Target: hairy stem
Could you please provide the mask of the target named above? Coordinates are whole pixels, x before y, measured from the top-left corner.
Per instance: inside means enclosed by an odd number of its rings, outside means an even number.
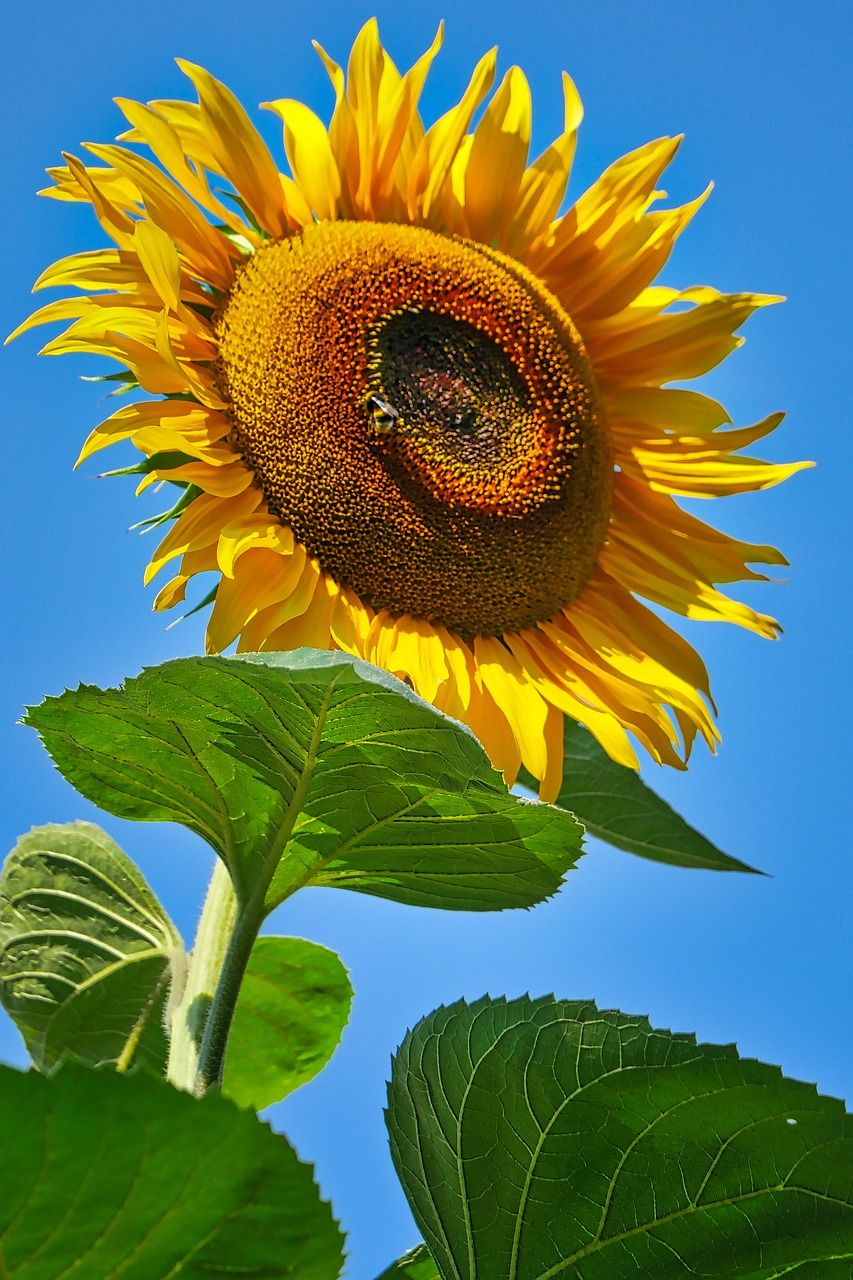
[[[167,1078],[176,1086],[201,1097],[209,1088],[221,1086],[227,1041],[245,971],[255,941],[268,909],[265,897],[285,851],[311,781],[318,756],[319,743],[332,698],[334,685],[330,685],[320,707],[303,770],[278,826],[258,863],[252,892],[238,901],[227,867],[218,859],[209,887],[192,952],[186,989],[174,1015]],[[275,906],[305,884],[312,873],[301,863],[278,889]]]
[[[188,1092],[205,1092],[198,1085],[200,1058],[207,1024],[214,1005],[238,917],[237,902],[228,870],[222,861],[217,858],[205,900],[192,951],[184,992],[172,1015],[171,1024],[171,1038],[167,1077],[173,1085]]]
[[[264,917],[264,899],[263,893],[254,895],[238,911],[220,968],[219,977],[204,1027],[204,1032],[199,1051],[194,1092],[201,1097],[209,1088],[221,1086],[227,1042],[242,982],[250,956]]]

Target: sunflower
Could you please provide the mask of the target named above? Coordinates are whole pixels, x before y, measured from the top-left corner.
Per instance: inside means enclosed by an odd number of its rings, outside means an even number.
[[[713,749],[718,738],[705,666],[692,647],[637,598],[693,619],[726,620],[772,638],[779,624],[722,593],[716,585],[766,576],[747,565],[784,565],[778,550],[728,537],[684,511],[675,500],[755,491],[779,483],[806,463],[772,464],[738,453],[774,430],[782,414],[736,430],[722,405],[693,390],[665,386],[703,375],[742,342],[735,331],[773,296],[651,284],[708,192],[682,207],[659,209],[657,184],[681,140],[661,137],[619,159],[561,215],[582,109],[573,81],[563,76],[564,132],[530,165],[531,94],[522,70],[512,67],[492,95],[496,52],[483,56],[458,104],[426,129],[417,104],[443,33],[405,75],[396,70],[370,20],[355,40],[346,73],[317,45],[336,95],[330,125],[292,98],[265,103],[281,119],[289,174],[280,169],[234,94],[201,67],[179,60],[199,101],[117,101],[130,126],[113,145],[87,145],[95,165],[67,154],[46,196],[89,203],[114,246],[66,257],[43,273],[35,287],[74,286],[84,294],[50,303],[22,325],[72,321],[43,353],[88,352],[119,361],[118,389],[147,392],[93,429],[79,459],[126,439],[145,455],[141,488],[161,480],[180,486],[168,532],[149,562],[146,582],[170,564],[178,570],[155,597],[158,611],[178,605],[195,574],[218,574],[207,634],[209,651],[338,648],[394,672],[434,705],[470,725],[511,784],[522,764],[539,780],[542,799],[553,800],[562,778],[562,716],[582,722],[617,762],[637,767],[633,738],[658,762],[683,767],[697,732]]]

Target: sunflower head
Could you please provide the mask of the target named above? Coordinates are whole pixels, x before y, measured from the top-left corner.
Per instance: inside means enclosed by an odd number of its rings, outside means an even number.
[[[581,110],[574,84],[564,75],[564,131],[535,161],[528,159],[532,105],[525,75],[513,66],[494,91],[495,51],[480,60],[459,102],[427,128],[418,113],[418,98],[443,36],[403,75],[386,55],[373,20],[357,36],[346,73],[319,47],[336,99],[328,126],[302,103],[287,98],[265,104],[282,119],[287,171],[282,172],[236,98],[204,69],[181,61],[198,101],[117,102],[130,125],[115,144],[90,146],[94,165],[68,155],[44,195],[90,203],[113,246],[62,259],[35,286],[75,286],[82,294],[50,303],[24,324],[71,321],[44,352],[92,352],[119,361],[123,390],[141,389],[149,398],[122,407],[90,434],[80,458],[127,438],[145,455],[143,485],[168,480],[180,493],[146,577],[177,561],[177,572],[155,598],[158,610],[177,605],[195,575],[212,570],[219,577],[207,632],[210,651],[286,649],[302,645],[346,650],[406,678],[423,697],[471,725],[510,782],[524,763],[551,800],[562,777],[562,716],[585,724],[618,762],[637,764],[629,733],[658,761],[681,765],[698,731],[712,747],[717,739],[705,669],[696,652],[637,597],[692,618],[728,620],[770,637],[778,624],[723,594],[717,584],[764,576],[749,566],[785,563],[777,550],[731,539],[682,510],[675,498],[719,496],[768,487],[807,464],[769,464],[739,452],[777,427],[781,414],[735,429],[722,406],[697,391],[667,386],[706,373],[742,341],[735,332],[753,311],[777,298],[653,285],[678,236],[707,195],[676,209],[658,209],[656,185],[678,142],[661,138],[621,158],[563,212]]]
[[[281,520],[334,581],[352,589],[366,606],[437,623],[465,637],[519,631],[551,615],[581,591],[602,542],[609,513],[611,467],[607,433],[580,338],[556,300],[522,267],[500,253],[420,227],[390,223],[341,221],[311,224],[297,237],[266,243],[240,270],[215,325],[219,354],[219,380],[230,407],[236,446],[256,478],[268,511]]]

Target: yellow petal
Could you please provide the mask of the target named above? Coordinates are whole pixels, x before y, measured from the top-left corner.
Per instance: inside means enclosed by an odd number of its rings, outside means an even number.
[[[430,223],[433,208],[448,182],[454,159],[477,108],[490,89],[495,74],[496,49],[492,49],[478,62],[468,86],[459,104],[444,115],[427,131],[413,161],[408,190],[408,208],[411,219]]]
[[[690,571],[676,563],[661,547],[647,548],[641,545],[637,530],[628,530],[623,536],[617,525],[611,525],[611,538],[599,554],[599,566],[629,590],[691,619],[710,621],[727,621],[753,631],[767,638],[776,638],[780,631],[779,624],[772,618],[726,596],[710,584],[699,581]]]
[[[403,213],[409,171],[418,147],[424,136],[424,130],[416,108],[431,65],[443,42],[444,26],[443,20],[430,47],[401,79],[396,92],[385,105],[380,98],[378,125],[378,153],[375,166],[374,195],[378,214],[384,217]],[[396,189],[400,199],[389,204],[391,193]]]
[[[745,293],[726,295],[704,287],[682,291],[678,299],[695,303],[689,310],[652,314],[638,320],[623,310],[607,330],[586,331],[584,335],[592,360],[607,387],[616,381],[658,386],[663,382],[696,377],[710,370],[743,342],[733,334],[756,309],[783,300],[775,296]]]
[[[426,701],[433,702],[439,689],[447,680],[450,674],[440,637],[428,622],[408,615],[396,618],[382,610],[374,619],[366,640],[368,660],[403,679],[408,678],[415,689]]]
[[[544,731],[546,762],[545,771],[540,779],[539,796],[540,800],[546,803],[555,803],[558,798],[564,775],[564,746],[563,715],[554,707],[548,704]]]
[[[208,623],[206,643],[208,652],[221,652],[244,630],[248,622],[259,614],[261,610],[288,598],[304,571],[305,557],[300,548],[298,554],[286,556],[260,547],[246,553],[240,560],[233,578],[223,577],[219,584],[213,609]]]
[[[330,635],[335,646],[341,650],[364,659],[367,652],[367,637],[374,618],[373,610],[361,602],[354,591],[343,587],[333,603],[330,620]]]
[[[498,240],[505,226],[509,225],[518,208],[520,187],[527,163],[530,138],[532,107],[529,85],[520,67],[511,67],[493,97],[474,133],[465,174],[465,211],[470,235],[488,245]]]
[[[545,737],[546,704],[514,656],[506,647],[493,637],[477,636],[474,642],[474,654],[478,678],[505,715],[518,744],[522,761],[535,777],[543,778],[547,767]]]
[[[82,165],[76,158],[66,155],[67,165],[48,168],[46,173],[53,178],[57,186],[39,191],[40,195],[64,201],[81,202],[93,202],[92,191],[96,192],[98,197],[122,213],[138,213],[141,203],[140,191],[129,178],[113,169]]]
[[[201,495],[194,499],[190,505],[177,519],[167,535],[160,544],[145,571],[144,579],[146,586],[168,561],[187,552],[213,546],[217,543],[221,529],[231,521],[254,511],[261,499],[257,490],[251,489],[233,498],[222,498],[210,495]]]
[[[167,395],[186,392],[186,380],[175,373],[170,365],[163,361],[159,353],[145,342],[114,332],[109,332],[101,336],[73,336],[63,335],[49,343],[42,349],[41,354],[56,355],[74,352],[83,352],[104,356],[118,361],[127,367],[141,387],[150,393]]]
[[[185,386],[199,402],[215,410],[227,409],[227,405],[220,397],[212,369],[193,361],[181,361],[173,345],[169,329],[168,314],[164,311],[159,318],[156,333],[156,347],[165,364],[169,365],[176,375],[183,378]]]
[[[517,205],[502,230],[500,246],[508,252],[524,258],[528,245],[547,229],[558,210],[566,190],[575,150],[577,131],[583,117],[582,104],[574,83],[567,74],[563,72],[564,112],[564,131],[525,172],[519,185]]]
[[[181,100],[153,100],[146,105],[167,121],[177,136],[181,147],[188,160],[211,172],[221,173],[217,159],[208,137],[201,109],[198,103]],[[119,141],[146,142],[145,136],[139,129],[134,128],[121,135]]]
[[[667,705],[685,712],[710,743],[714,742],[718,735],[707,707],[697,689],[642,649],[630,635],[622,634],[576,602],[551,623],[541,624],[543,632],[558,644],[565,644],[589,674],[599,670],[612,686],[618,687],[620,698],[656,719],[666,733],[671,734],[671,722],[668,715],[659,718],[657,711]],[[639,691],[637,700],[630,696],[632,691]],[[704,685],[707,688],[707,676],[703,675]]]
[[[285,151],[296,181],[313,211],[323,220],[334,220],[338,217],[341,189],[340,176],[327,131],[320,118],[303,103],[290,99],[281,99],[262,105],[278,114],[283,123]]]
[[[265,651],[286,651],[302,647],[328,649],[332,647],[330,625],[333,603],[338,593],[335,584],[321,572],[314,562],[309,561],[315,575],[308,580],[311,585],[311,595],[300,612],[290,611],[289,620],[278,626],[270,633],[259,647]],[[280,615],[288,606],[275,606]]]
[[[219,567],[225,577],[235,577],[237,561],[248,551],[264,548],[289,557],[294,551],[295,541],[291,530],[275,517],[261,512],[229,522],[223,529],[219,539],[217,557]]]
[[[237,647],[242,651],[249,651],[276,648],[268,643],[270,636],[293,619],[302,615],[309,609],[318,589],[322,575],[316,562],[308,556],[301,544],[295,542],[292,560],[293,579],[286,593],[262,609],[245,624]]]
[[[574,281],[583,281],[587,272],[599,260],[606,245],[624,227],[633,223],[654,198],[656,181],[675,153],[681,138],[659,138],[620,158],[582,195],[572,208],[538,238],[529,249],[524,261],[560,296],[568,295]]]
[[[165,452],[182,452],[198,462],[220,470],[236,465],[244,465],[229,443],[211,443],[205,431],[183,433],[179,437],[174,430],[157,427],[149,427],[133,432],[130,438],[133,446],[149,458],[158,453]]]
[[[638,768],[638,761],[620,721],[613,713],[590,701],[590,692],[581,679],[567,668],[566,658],[551,646],[547,645],[545,636],[530,628],[523,633],[508,637],[515,657],[522,666],[528,677],[547,702],[587,727],[614,760],[629,767]]]
[[[596,566],[582,593],[565,612],[576,628],[584,634],[592,648],[596,647],[595,633],[588,630],[590,623],[601,625],[600,640],[606,628],[608,637],[606,645],[612,647],[614,632],[623,645],[629,638],[637,651],[648,656],[687,687],[703,694],[713,705],[707,670],[699,654],[687,641]]]
[[[75,468],[97,451],[120,440],[132,438],[148,429],[161,429],[165,436],[157,447],[166,450],[188,451],[188,439],[197,447],[222,439],[230,430],[230,424],[224,416],[199,404],[180,400],[151,401],[126,405],[90,432],[76,463]]]
[[[160,170],[148,161],[124,148],[113,145],[88,144],[87,149],[97,156],[106,160],[133,179],[138,186],[151,221],[161,227],[177,245],[195,274],[224,292],[229,289],[233,280],[235,262],[241,255],[222,233],[210,224],[195,204]]]
[[[346,80],[342,68],[333,61],[317,41],[312,41],[313,46],[322,60],[333,85],[336,101],[329,129],[329,139],[342,182],[341,207],[344,216],[351,217],[357,208],[356,194],[358,189],[360,174],[359,140],[355,122],[346,93]]]
[[[683,496],[697,498],[752,492],[774,486],[799,471],[815,465],[811,462],[773,463],[730,453],[772,433],[783,419],[783,414],[775,413],[753,426],[694,438],[673,436],[633,444],[631,450],[620,452],[620,463],[623,471],[641,476],[652,490]]]
[[[198,461],[175,467],[156,469],[149,473],[136,492],[156,481],[181,482],[194,485],[204,493],[225,497],[232,497],[245,491],[254,483],[254,475],[240,459],[234,460],[232,452],[227,452],[231,460],[223,465],[223,462]]]
[[[204,69],[183,59],[177,59],[178,66],[190,79],[198,92],[203,125],[221,172],[232,184],[254,215],[262,229],[274,236],[286,236],[290,227],[277,168],[266,146],[240,103],[229,89]]]
[[[80,160],[68,153],[63,153],[69,169],[82,193],[80,199],[88,199],[92,204],[95,213],[104,230],[114,241],[121,250],[130,246],[133,228],[133,221],[118,203],[111,199],[107,192],[110,186],[106,174],[112,174],[113,170],[101,171],[91,170],[85,167]]]
[[[184,600],[189,577],[182,575],[177,575],[166,584],[158,593],[153,603],[153,610],[159,612],[168,610]]]
[[[435,701],[437,706],[447,714],[462,721],[466,721],[466,713],[472,697],[472,689],[475,682],[473,654],[467,644],[438,624],[433,624],[434,630],[442,645],[444,658],[449,674],[447,681],[438,691]]]
[[[602,664],[562,618],[558,623],[540,624],[540,632],[535,632],[536,640],[530,643],[543,658],[550,654],[551,663],[556,653],[567,667],[566,684],[579,694],[586,703],[608,713],[613,721],[634,734],[653,759],[679,769],[684,767],[680,737],[672,715],[656,691],[633,683]],[[690,734],[696,735],[691,721]]]
[[[80,339],[90,338],[101,339],[112,333],[120,334],[153,344],[160,307],[160,302],[152,290],[149,307],[134,305],[127,295],[72,299],[59,304],[56,315],[61,307],[67,311],[76,305],[79,317],[59,338],[52,340],[51,347],[66,337]]]
[[[698,580],[711,583],[745,580],[766,580],[766,576],[746,567],[753,563],[768,565],[787,565],[787,559],[775,547],[744,542],[721,532],[681,509],[671,497],[651,491],[644,483],[637,482],[623,472],[618,478],[613,495],[613,519],[615,524],[626,529],[634,528],[640,541],[649,548],[658,545],[667,547],[670,554]]]
[[[133,140],[147,145],[172,178],[177,182],[207,211],[254,244],[258,238],[253,229],[230,208],[212,194],[204,177],[188,163],[185,144],[178,131],[168,119],[150,105],[146,105],[123,98],[116,98],[115,101],[133,127],[131,132]]]
[[[503,774],[507,786],[512,787],[516,781],[522,762],[519,744],[513,729],[502,706],[491,695],[480,679],[475,679],[472,685],[465,720],[486,751],[494,768]]]
[[[46,269],[39,277],[33,287],[33,292],[47,287],[70,286],[85,290],[93,289],[132,290],[143,284],[147,284],[147,278],[141,268],[135,255],[128,252],[123,253],[114,249],[104,249],[73,254],[59,260]]]
[[[630,304],[655,277],[668,261],[676,240],[708,198],[714,184],[709,184],[705,191],[693,201],[675,209],[650,212],[623,226],[603,245],[596,259],[588,264],[585,270],[570,277],[550,278],[551,287],[558,288],[573,318],[584,333],[588,333],[593,322],[615,314]]]
[[[215,544],[208,544],[187,551],[181,556],[179,568],[180,574],[189,578],[199,574],[210,572],[216,570]]]
[[[347,70],[347,96],[356,137],[358,153],[358,182],[353,194],[353,209],[360,217],[371,218],[377,214],[374,205],[374,183],[380,146],[379,127],[380,116],[400,86],[401,80],[399,72],[381,45],[376,18],[371,18],[363,26],[356,37],[351,52]]]
[[[611,384],[602,395],[608,421],[612,424],[625,422],[651,425],[666,430],[704,434],[732,421],[722,405],[706,396],[690,390]]]
[[[57,300],[38,309],[13,330],[5,340],[6,345],[25,332],[41,325],[69,319],[79,319],[83,317],[97,317],[97,332],[103,333],[111,317],[127,316],[127,308],[119,305],[110,298],[77,296],[72,298]]]
[[[174,311],[178,310],[180,303],[181,275],[177,250],[169,236],[160,227],[143,219],[136,223],[133,236],[133,247],[148,278],[165,306]]]

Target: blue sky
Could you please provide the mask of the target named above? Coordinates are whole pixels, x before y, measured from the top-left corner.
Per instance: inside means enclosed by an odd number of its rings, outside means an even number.
[[[442,15],[448,35],[422,104],[430,119],[454,102],[483,49],[499,43],[503,68],[520,63],[534,87],[536,151],[560,129],[560,70],[571,72],[587,106],[571,192],[576,195],[617,155],[665,132],[687,134],[666,185],[674,202],[693,197],[713,178],[717,189],[684,237],[662,279],[679,287],[697,283],[786,294],[790,300],[749,322],[746,347],[704,381],[743,425],[781,407],[790,415],[764,456],[815,458],[820,466],[770,493],[702,505],[700,514],[736,535],[781,546],[792,562],[784,585],[753,586],[743,596],[785,624],[778,645],[713,624],[684,626],[710,666],[725,740],[716,759],[699,750],[686,776],[648,768],[648,780],[726,850],[771,874],[762,879],[666,869],[595,845],[557,899],[531,912],[489,917],[421,912],[334,891],[307,891],[276,913],[269,929],[312,938],[338,949],[351,971],[358,996],[341,1049],[325,1073],[270,1114],[317,1172],[350,1236],[350,1280],[368,1280],[417,1237],[388,1158],[381,1111],[390,1054],[410,1024],[437,1004],[463,996],[554,992],[649,1014],[654,1023],[737,1045],[836,1096],[851,1093],[849,821],[840,801],[850,788],[849,390],[849,187],[845,190],[850,29],[844,6],[824,1],[806,9],[787,0],[709,3],[469,3],[295,6],[258,1],[238,11],[220,0],[125,5],[95,0],[71,7],[53,0],[9,13],[0,81],[5,131],[3,332],[28,312],[30,284],[48,262],[102,242],[91,212],[34,198],[44,167],[84,140],[109,140],[121,126],[113,95],[145,99],[186,95],[175,55],[202,62],[250,105],[279,96],[303,98],[327,118],[332,96],[310,38],[343,60],[360,23],[374,11],[391,54],[407,65],[427,46]],[[124,530],[151,510],[133,500],[131,482],[70,472],[80,441],[105,412],[98,388],[78,380],[95,362],[37,360],[38,334],[3,352],[6,648],[0,671],[4,850],[31,824],[99,816],[56,775],[32,732],[15,725],[23,705],[82,681],[109,684],[168,657],[201,651],[203,624],[196,618],[166,632],[140,582],[152,544]],[[191,936],[211,859],[205,847],[178,828],[131,825],[104,815],[102,823],[137,860],[185,934]],[[24,1061],[18,1035],[5,1018],[0,1023],[0,1058]],[[278,155],[281,142],[274,118],[256,113]]]

